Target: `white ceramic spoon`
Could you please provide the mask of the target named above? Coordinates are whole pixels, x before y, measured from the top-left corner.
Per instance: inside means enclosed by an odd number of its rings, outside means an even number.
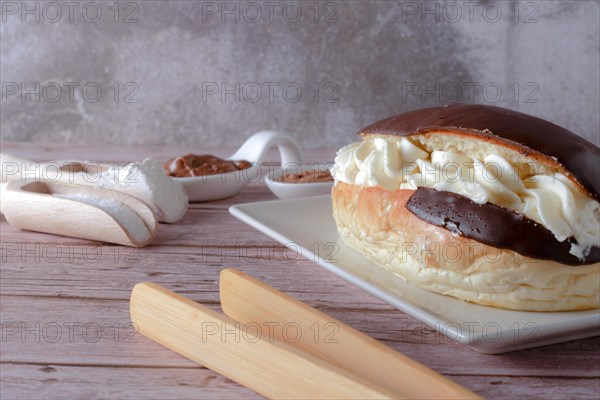
[[[129,246],[140,247],[147,245],[154,236],[157,226],[157,220],[152,210],[142,201],[132,196],[111,190],[82,185],[43,182],[32,180],[23,182],[16,180],[7,183],[2,198],[2,208],[6,219],[10,225],[22,229],[112,243]]]
[[[172,178],[182,184],[185,189],[190,202],[215,200],[232,196],[237,193],[251,181],[260,181],[262,172],[259,167],[270,147],[278,146],[282,167],[290,164],[301,165],[303,159],[301,150],[298,144],[291,136],[275,131],[262,131],[253,135],[232,155],[225,158],[229,160],[245,160],[253,163],[253,167],[244,170],[220,174],[194,177]]]

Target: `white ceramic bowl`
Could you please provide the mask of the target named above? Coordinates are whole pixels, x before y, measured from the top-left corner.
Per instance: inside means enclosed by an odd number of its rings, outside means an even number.
[[[285,168],[272,171],[265,178],[265,183],[276,196],[281,199],[287,199],[322,195],[331,193],[334,182],[302,183],[294,183],[280,182],[279,179],[285,174],[295,174],[311,170],[329,170],[332,164],[314,164],[308,165],[288,164]]]
[[[253,163],[253,167],[245,170],[213,175],[193,177],[172,178],[183,186],[190,202],[215,200],[232,196],[239,192],[246,184],[256,179],[259,167],[268,150],[272,147],[278,148],[282,165],[302,164],[302,153],[299,146],[293,138],[285,134],[275,131],[263,131],[253,135],[239,148],[237,152],[226,159],[235,160],[245,160]]]
[[[215,200],[229,197],[238,193],[241,189],[245,187],[250,180],[247,177],[253,173],[246,170],[242,170],[227,173],[194,177],[173,178],[183,186],[190,202],[207,201]],[[252,165],[251,170],[256,170],[256,165]]]

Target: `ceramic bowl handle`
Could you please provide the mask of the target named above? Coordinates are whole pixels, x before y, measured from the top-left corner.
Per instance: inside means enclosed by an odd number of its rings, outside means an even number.
[[[275,131],[261,131],[248,138],[242,146],[229,158],[239,160],[243,159],[255,163],[261,163],[268,150],[272,147],[277,146],[280,154],[281,164],[283,169],[286,165],[292,164],[301,165],[303,161],[302,152],[297,142],[289,135]]]

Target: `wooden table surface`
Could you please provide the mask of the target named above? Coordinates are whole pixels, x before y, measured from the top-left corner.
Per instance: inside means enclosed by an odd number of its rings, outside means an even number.
[[[219,309],[218,278],[220,270],[227,267],[238,268],[364,332],[487,398],[596,399],[600,397],[600,339],[592,338],[499,355],[479,354],[442,336],[430,328],[355,287],[308,260],[283,259],[280,245],[229,214],[228,207],[233,204],[275,199],[263,183],[254,183],[232,198],[212,202],[192,204],[182,221],[172,225],[161,224],[153,244],[139,250],[38,233],[19,231],[9,226],[3,218],[0,223],[1,240],[0,301],[2,323],[0,385],[0,399],[140,398],[149,399],[260,398],[257,394],[152,342],[134,331],[129,320],[129,295],[134,284],[141,281],[153,281],[214,309]],[[3,143],[1,151],[41,161],[70,158],[103,161],[121,161],[141,159],[148,156],[161,159],[199,149],[169,147],[85,146],[72,147]],[[308,161],[332,161],[334,149],[306,151]],[[228,155],[227,149],[210,149],[213,154]]]

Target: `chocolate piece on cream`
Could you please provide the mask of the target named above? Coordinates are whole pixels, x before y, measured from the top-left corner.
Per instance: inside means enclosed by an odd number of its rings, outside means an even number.
[[[455,234],[476,240],[484,244],[500,248],[510,249],[522,255],[538,259],[547,259],[570,265],[591,264],[600,261],[600,247],[592,247],[586,257],[582,260],[569,253],[571,246],[571,240],[559,242],[548,229],[523,215],[502,207],[490,203],[482,204],[476,203],[464,196],[449,192],[439,191],[424,187],[420,187],[411,195],[405,207],[419,218],[431,224],[445,228]]]

